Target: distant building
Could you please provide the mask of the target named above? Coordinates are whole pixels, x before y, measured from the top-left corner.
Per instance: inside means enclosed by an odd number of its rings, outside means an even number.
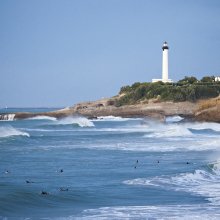
[[[166,83],[168,82],[172,82],[172,80],[168,78],[168,52],[169,48],[167,42],[164,42],[162,49],[163,50],[162,53],[162,79],[152,79],[152,82],[156,82],[161,81]]]
[[[219,82],[220,81],[220,77],[218,76],[219,77],[215,77],[215,82]]]

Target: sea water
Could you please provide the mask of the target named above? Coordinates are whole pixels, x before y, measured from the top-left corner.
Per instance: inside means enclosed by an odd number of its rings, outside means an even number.
[[[100,117],[94,120],[89,120],[81,116],[63,118],[59,120],[52,117],[41,116],[25,120],[0,121],[0,219],[7,219],[112,219],[220,219],[220,125],[216,123],[184,122],[183,118],[176,116],[167,118],[165,123],[140,118]],[[34,112],[48,110],[28,109]],[[28,111],[25,108],[18,111]],[[41,193],[46,191],[46,195]]]

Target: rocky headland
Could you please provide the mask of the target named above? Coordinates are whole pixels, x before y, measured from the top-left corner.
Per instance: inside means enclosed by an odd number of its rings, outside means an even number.
[[[24,112],[18,112],[13,114],[13,119],[17,120],[20,119],[25,119],[38,116],[48,116],[58,118],[68,117],[69,116],[80,115],[84,116],[88,118],[94,118],[102,116],[108,116],[133,117],[148,117],[162,121],[164,121],[165,117],[168,116],[179,115],[185,118],[198,121],[205,121],[220,122],[220,98],[215,98],[197,101],[198,102],[191,102],[187,101],[181,102],[175,102],[171,101],[163,102],[153,99],[148,101],[148,102],[131,105],[125,105],[117,107],[114,102],[117,98],[116,96],[115,98],[103,99],[97,101],[80,103],[73,106],[55,111],[47,112],[36,113]],[[0,120],[7,120],[10,114],[0,114]]]

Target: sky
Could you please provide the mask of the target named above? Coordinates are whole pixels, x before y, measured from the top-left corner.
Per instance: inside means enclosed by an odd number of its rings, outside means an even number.
[[[220,0],[214,0],[130,0],[18,0],[0,0],[0,107],[58,107],[71,106],[78,102],[95,100],[116,95],[122,86],[130,85],[136,82],[149,82],[154,78],[160,78],[162,69],[162,43],[167,40],[169,47],[169,77],[175,81],[191,75],[201,78],[207,75],[220,75]]]

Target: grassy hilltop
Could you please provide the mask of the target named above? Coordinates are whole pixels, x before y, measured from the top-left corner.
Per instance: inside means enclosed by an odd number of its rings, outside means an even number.
[[[165,101],[169,101],[180,102],[187,101],[194,102],[201,99],[213,98],[219,96],[220,92],[220,82],[216,82],[214,76],[208,76],[204,77],[200,80],[192,76],[191,77],[187,77],[175,83],[166,83],[160,82],[150,83],[146,82],[144,83],[137,82],[130,86],[124,86],[120,89],[119,96],[115,104],[117,106],[129,105],[134,104],[143,103],[147,103],[149,99],[155,99],[155,102]]]

